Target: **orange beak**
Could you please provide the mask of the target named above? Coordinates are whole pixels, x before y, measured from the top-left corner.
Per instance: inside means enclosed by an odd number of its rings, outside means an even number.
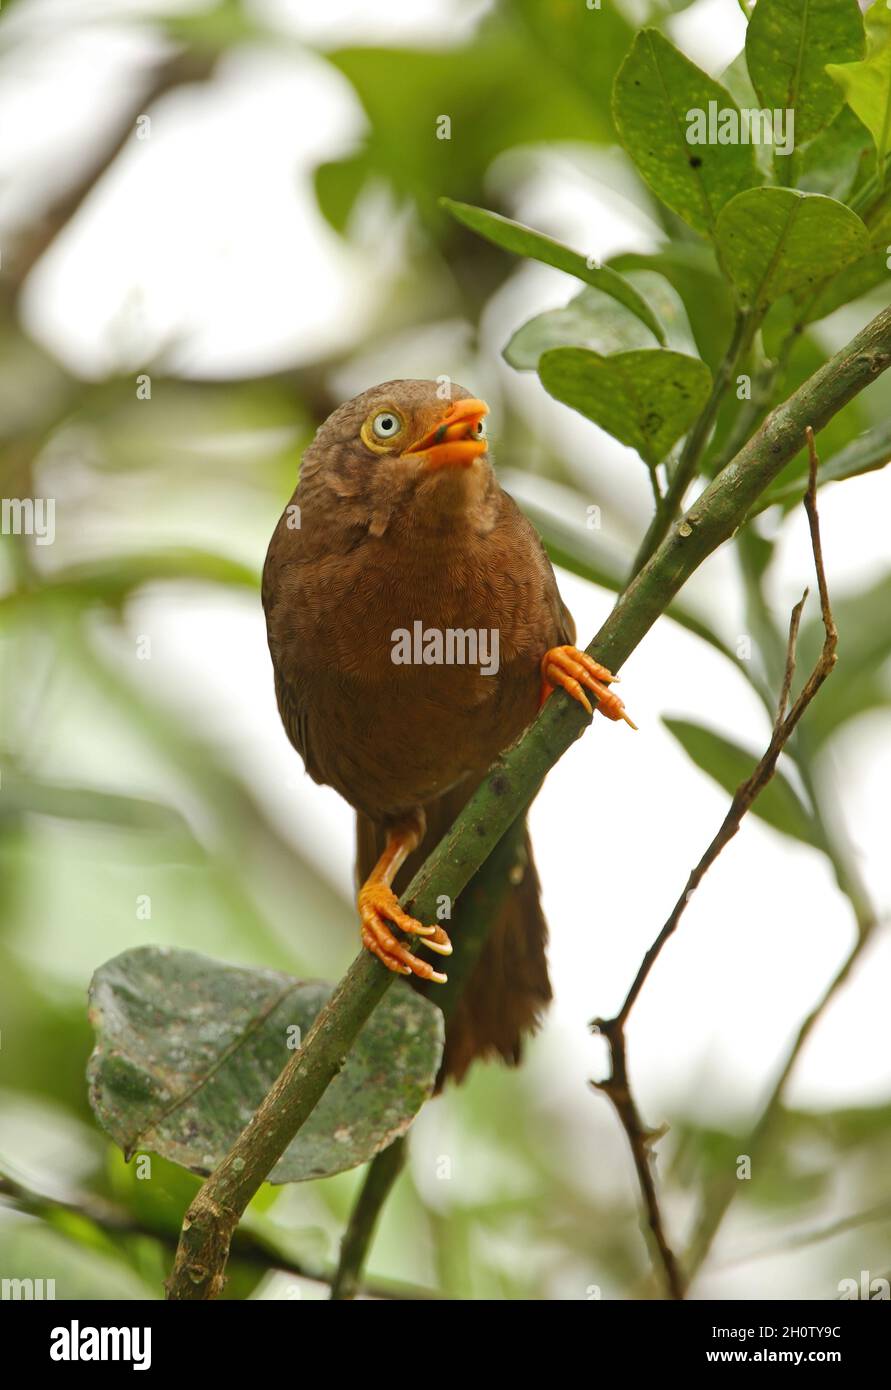
[[[424,468],[437,469],[441,467],[469,467],[476,459],[486,452],[488,447],[486,438],[478,433],[481,423],[488,413],[488,407],[484,401],[470,398],[458,401],[451,405],[437,425],[405,451],[407,455],[424,456]]]

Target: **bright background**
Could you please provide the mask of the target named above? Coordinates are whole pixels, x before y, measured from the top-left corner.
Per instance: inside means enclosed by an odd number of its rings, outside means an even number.
[[[434,207],[439,191],[494,206],[599,257],[655,247],[662,233],[654,208],[606,125],[608,84],[580,95],[537,50],[530,4],[265,1],[240,5],[18,0],[0,14],[0,229],[5,317],[0,331],[3,494],[56,497],[56,543],[45,547],[2,538],[2,625],[4,798],[0,808],[1,1167],[42,1197],[111,1199],[150,1235],[112,1235],[89,1219],[39,1209],[0,1212],[0,1274],[41,1274],[87,1296],[155,1296],[192,1179],[157,1160],[151,1184],[138,1184],[90,1118],[81,1074],[90,1045],[84,996],[92,971],[112,954],[144,942],[178,944],[226,959],[337,979],[353,957],[351,810],[308,780],[278,721],[255,576],[313,427],[338,401],[388,377],[449,375],[490,401],[495,460],[509,489],[582,525],[588,504],[602,507],[600,543],[630,556],[649,519],[650,488],[637,456],[558,404],[500,358],[506,339],[532,313],[563,304],[575,288],[558,271],[517,263],[450,226]],[[519,1073],[477,1066],[467,1086],[426,1106],[415,1126],[411,1166],[386,1214],[371,1260],[372,1273],[468,1297],[569,1299],[641,1295],[649,1289],[630,1158],[613,1112],[586,1084],[604,1073],[605,1049],[585,1024],[613,1010],[727,807],[727,795],[691,763],[660,718],[680,714],[761,752],[769,723],[751,688],[716,651],[664,618],[623,670],[623,695],[641,731],[598,725],[554,769],[531,814],[548,921],[555,1002]],[[850,950],[856,926],[824,856],[750,817],[700,890],[648,983],[628,1029],[632,1075],[646,1120],[672,1126],[658,1149],[668,1226],[683,1250],[710,1182],[734,1163],[800,1025]],[[889,936],[884,927],[819,1022],[793,1073],[773,1146],[731,1209],[693,1290],[695,1297],[835,1297],[840,1278],[886,1272],[891,1215],[886,1199],[891,1060],[887,1043]],[[889,710],[879,702],[835,737],[820,776],[877,912],[891,902],[888,844]],[[878,471],[820,495],[826,563],[833,595],[857,595],[886,576],[891,474]],[[329,1264],[359,1175],[264,1194],[248,1219],[283,1259]],[[670,16],[666,31],[700,65],[718,76],[741,48],[746,22],[734,0],[640,4],[628,16]],[[719,553],[684,593],[733,646],[748,632],[732,560]],[[371,167],[339,233],[319,208],[314,171],[371,148]],[[804,516],[786,524],[770,585],[781,621],[813,577]],[[586,643],[612,604],[609,592],[561,571],[560,586]],[[232,1296],[322,1296],[322,1285],[280,1274],[236,1266]],[[448,147],[412,100],[429,59],[455,100]],[[98,161],[103,171],[22,278],[22,259]],[[825,351],[845,341],[877,308],[866,299],[819,325]],[[401,48],[406,84],[377,79],[372,46]],[[195,67],[157,98],[147,94],[180,53]],[[606,38],[597,61],[611,72],[628,42]],[[151,374],[152,400],[136,401],[135,377]],[[137,895],[151,894],[151,922],[136,918]],[[150,114],[150,137],[138,139],[133,114]]]

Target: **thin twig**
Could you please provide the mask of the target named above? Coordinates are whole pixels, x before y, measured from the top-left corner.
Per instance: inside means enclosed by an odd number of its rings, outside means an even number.
[[[591,1087],[609,1096],[627,1136],[644,1202],[648,1225],[657,1251],[669,1296],[673,1299],[683,1299],[685,1288],[682,1271],[666,1235],[653,1172],[652,1149],[665,1130],[653,1131],[644,1125],[631,1091],[627,1065],[627,1049],[622,1016],[607,1020],[597,1019],[591,1023],[592,1030],[603,1035],[608,1042],[610,1055],[610,1075],[602,1081],[591,1081]]]
[[[650,1227],[670,1298],[683,1299],[686,1280],[666,1235],[652,1171],[652,1145],[659,1136],[644,1125],[632,1095],[628,1075],[625,1028],[629,1014],[666,942],[674,933],[692,896],[713,863],[740,828],[744,816],[773,777],[781,753],[803,715],[837,661],[837,635],[826,582],[816,498],[819,463],[812,426],[805,429],[809,455],[809,481],[804,501],[808,518],[824,628],[824,643],[819,659],[791,709],[787,711],[795,669],[797,640],[807,589],[793,609],[790,620],[784,675],[769,747],[748,779],[737,788],[723,823],[693,871],[664,926],[646,954],[616,1017],[593,1020],[592,1029],[607,1038],[610,1054],[610,1073],[604,1081],[590,1083],[610,1098],[628,1138]]]
[[[665,503],[665,496],[661,487],[658,472],[658,464],[647,463],[647,467],[653,496],[655,515],[661,515],[663,511]]]

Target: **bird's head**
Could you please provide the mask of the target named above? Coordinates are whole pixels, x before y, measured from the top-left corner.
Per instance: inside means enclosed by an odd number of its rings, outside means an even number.
[[[365,516],[370,533],[382,535],[396,520],[417,530],[439,529],[464,512],[479,510],[493,485],[486,430],[487,405],[453,382],[445,399],[442,385],[428,380],[394,380],[372,388],[337,408],[321,426],[304,457],[300,488],[310,496],[326,493],[336,495],[353,523]]]

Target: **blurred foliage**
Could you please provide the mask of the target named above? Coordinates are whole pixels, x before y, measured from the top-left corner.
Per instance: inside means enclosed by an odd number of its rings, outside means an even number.
[[[99,1133],[88,1111],[84,1073],[91,1042],[84,999],[91,972],[112,954],[154,942],[305,975],[336,975],[356,937],[351,907],[265,804],[254,779],[195,699],[173,699],[133,656],[148,604],[224,603],[255,613],[258,549],[294,483],[295,461],[317,422],[338,399],[338,371],[362,359],[381,327],[372,321],[334,356],[257,378],[202,382],[177,373],[154,347],[104,381],[82,379],[27,336],[20,303],[30,267],[66,224],[126,135],[129,113],[96,135],[99,169],[54,166],[59,185],[4,249],[0,299],[0,460],[4,497],[54,496],[66,522],[53,548],[3,536],[0,605],[0,874],[1,1190],[0,1257],[3,1275],[56,1275],[58,1297],[157,1297],[195,1178],[155,1155],[147,1181]],[[566,304],[516,324],[504,357],[670,474],[692,414],[672,409],[651,429],[673,372],[659,373],[637,428],[611,398],[623,382],[621,355],[685,367],[706,385],[720,374],[741,308],[755,313],[734,368],[752,378],[752,401],[724,396],[696,469],[708,478],[773,406],[795,389],[887,294],[886,247],[891,237],[888,129],[875,115],[888,81],[891,31],[872,14],[867,51],[855,0],[822,9],[805,35],[793,0],[758,0],[745,51],[719,80],[700,71],[672,42],[670,20],[689,0],[631,0],[594,9],[564,0],[501,0],[459,44],[447,34],[426,46],[336,46],[320,55],[353,89],[366,123],[355,146],[315,170],[317,208],[336,234],[350,240],[381,186],[410,226],[404,273],[425,286],[393,314],[419,342],[431,319],[478,318],[514,269],[511,252],[566,271]],[[530,1076],[480,1068],[441,1104],[444,1148],[464,1158],[475,1179],[452,1198],[417,1165],[403,1176],[382,1224],[371,1270],[448,1296],[499,1299],[638,1295],[652,1288],[630,1180],[614,1191],[589,1184],[584,1165],[566,1159],[594,1136],[557,1133]],[[834,741],[860,713],[891,706],[890,574],[835,605],[843,638],[839,679],[828,682],[758,812],[770,825],[826,854],[862,925],[870,912],[855,866],[822,814]],[[890,1116],[882,1106],[819,1116],[781,1111],[763,1167],[739,1203],[775,1213],[765,1246],[840,1216],[831,1194],[858,1192],[864,1212],[884,1199]],[[661,237],[600,267],[552,240],[558,224],[504,237],[505,159],[548,147],[603,157],[623,141],[623,175]],[[329,1271],[359,1174],[258,1195],[235,1245],[226,1297],[283,1296],[270,1271]],[[775,613],[771,584],[780,528],[802,498],[804,455],[787,469],[734,547],[755,659],[739,660],[723,606],[673,605],[673,617],[721,653],[770,710],[781,678],[785,615]],[[213,81],[213,64],[243,46],[272,55],[303,47],[257,8],[226,0],[136,22],[188,61],[164,81]],[[713,99],[733,110],[756,92],[768,106],[793,101],[807,144],[784,164],[746,146],[698,147],[698,166],[677,131],[677,113]],[[563,486],[561,511],[531,510],[556,562],[613,591],[623,587],[634,559],[580,524],[589,500],[544,438],[529,465]],[[840,414],[821,435],[821,482],[834,485],[891,461],[891,387],[886,376]],[[683,1213],[734,1167],[743,1139],[674,1115],[663,1179],[670,1213]],[[673,718],[667,724],[695,763],[729,790],[757,756],[716,732]],[[44,41],[23,0],[0,11],[0,52],[26,69]],[[888,1220],[849,1231],[852,1267],[879,1261]],[[604,1109],[592,1121],[621,1173],[624,1154]],[[134,390],[136,369],[152,373],[151,410]],[[802,632],[803,668],[821,638],[816,622]],[[505,407],[505,441],[532,429]],[[94,22],[88,6],[71,16],[70,41]],[[789,61],[801,43],[807,60],[790,88]],[[126,29],[134,7],[114,19],[106,6],[101,23]],[[471,207],[458,222],[443,197]],[[757,251],[738,229],[760,226]],[[149,919],[133,906],[146,897],[157,906]],[[433,135],[445,115],[453,138]],[[324,1295],[308,1278],[303,1296]]]

